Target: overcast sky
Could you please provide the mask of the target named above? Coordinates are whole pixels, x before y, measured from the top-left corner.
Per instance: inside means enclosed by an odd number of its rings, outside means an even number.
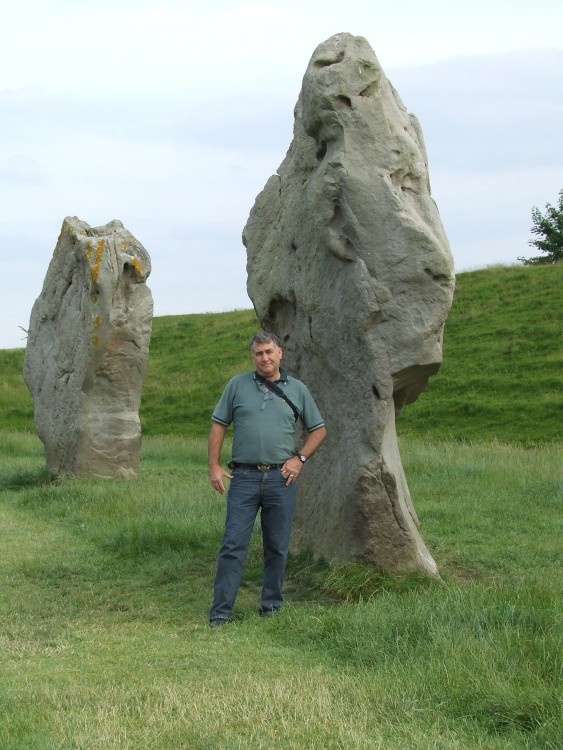
[[[153,271],[149,279],[157,316],[252,307],[246,292],[245,252],[240,235],[256,196],[282,161],[292,138],[293,109],[307,64],[317,44],[343,31],[366,37],[405,105],[420,121],[428,151],[431,185],[453,253],[457,272],[497,264],[517,264],[517,257],[538,254],[529,245],[532,207],[555,203],[563,183],[563,2],[559,0],[381,0],[284,0],[256,2],[235,0],[20,0],[4,4],[0,33],[0,348],[23,347],[32,305],[39,294],[65,216],[76,216],[95,227],[119,218],[151,254]]]

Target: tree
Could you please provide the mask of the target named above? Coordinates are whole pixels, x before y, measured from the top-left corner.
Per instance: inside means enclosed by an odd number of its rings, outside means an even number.
[[[563,188],[559,193],[558,206],[547,204],[545,214],[541,213],[537,207],[533,207],[532,212],[533,225],[530,231],[540,239],[529,240],[528,244],[537,247],[544,255],[526,259],[522,257],[517,258],[525,265],[535,265],[555,263],[563,258]]]

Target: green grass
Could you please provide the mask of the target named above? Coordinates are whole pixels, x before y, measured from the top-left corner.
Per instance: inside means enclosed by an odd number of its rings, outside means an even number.
[[[444,342],[444,365],[417,401],[404,409],[396,425],[400,435],[436,440],[498,442],[535,445],[562,440],[563,415],[563,318],[560,298],[563,285],[563,263],[548,266],[528,267],[497,267],[459,274],[453,306],[447,321]],[[228,377],[250,367],[246,344],[258,325],[253,310],[163,317],[154,319],[148,369],[140,412],[144,435],[173,434],[194,437],[208,433],[210,414]],[[23,350],[0,350],[0,428],[33,431],[33,404],[22,379]]]
[[[563,306],[561,302],[563,283],[563,262],[546,267],[496,267],[457,275],[454,303],[446,325],[443,350],[444,362],[442,368],[416,402],[405,409],[396,426],[400,434],[415,436],[428,435],[432,440],[494,441],[532,445],[561,440],[563,436]]]
[[[43,447],[34,434],[31,400],[22,379],[23,350],[0,350],[0,750],[253,750],[276,747],[303,750],[559,750],[563,733],[563,652],[561,551],[563,482],[561,440],[561,263],[550,267],[496,268],[459,275],[455,299],[446,327],[443,368],[416,403],[406,408],[398,423],[403,463],[425,540],[439,566],[442,582],[410,577],[394,580],[358,563],[329,565],[300,556],[289,559],[285,608],[278,617],[266,621],[257,616],[261,563],[260,535],[254,535],[233,623],[216,631],[206,626],[214,569],[224,518],[224,498],[213,492],[207,479],[205,438],[212,409],[227,377],[250,366],[245,345],[257,325],[253,311],[155,318],[141,413],[144,436],[140,478],[134,481],[53,480],[46,474]]]
[[[225,384],[230,377],[250,367],[250,359],[248,355],[248,341],[259,326],[254,311],[245,310],[226,313],[212,313],[165,317],[154,319],[148,370],[143,395],[141,416],[144,434],[173,434],[193,436],[206,434],[209,429],[211,413]]]
[[[257,616],[261,554],[259,536],[254,536],[234,622],[217,632],[206,627],[214,567],[223,522],[224,499],[209,487],[205,463],[205,440],[154,436],[145,440],[139,481],[48,480],[39,441],[30,434],[0,432],[0,521],[4,533],[0,553],[1,621],[0,740],[1,750],[143,750],[288,747],[307,750],[380,748],[530,750],[558,749],[562,730],[562,581],[560,573],[561,493],[560,451],[557,446],[529,449],[496,445],[472,446],[403,439],[402,453],[425,536],[442,572],[443,583],[411,578],[392,580],[356,563],[332,567],[303,558],[290,559],[285,606],[278,618],[265,621]]]
[[[0,350],[0,429],[34,431],[33,416],[33,402],[23,378],[24,349]]]

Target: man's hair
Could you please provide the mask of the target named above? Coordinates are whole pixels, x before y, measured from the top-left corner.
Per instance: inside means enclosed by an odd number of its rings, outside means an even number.
[[[254,334],[250,340],[249,345],[250,350],[252,353],[253,346],[256,344],[265,344],[270,342],[273,342],[276,346],[281,348],[282,346],[281,342],[277,335],[271,332],[265,331],[261,331]]]

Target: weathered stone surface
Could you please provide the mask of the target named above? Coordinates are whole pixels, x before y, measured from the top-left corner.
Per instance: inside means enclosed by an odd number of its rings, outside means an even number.
[[[36,430],[44,444],[48,471],[56,475],[69,473],[86,476],[131,478],[137,475],[141,443],[141,430],[138,412],[147,362],[152,321],[152,296],[146,282],[151,267],[148,253],[119,220],[94,228],[75,217],[66,217],[41,292],[32,309],[24,365],[24,377],[33,398]]]
[[[328,440],[302,474],[293,538],[294,551],[309,550],[327,559],[362,559],[392,573],[418,571],[437,576],[437,567],[422,539],[401,462],[394,420],[404,405],[415,400],[441,365],[443,328],[454,290],[453,260],[438,212],[430,192],[426,154],[419,123],[406,109],[386,77],[366,39],[340,33],[318,46],[309,63],[295,111],[294,136],[285,160],[257,198],[242,236],[247,249],[248,291],[263,326],[278,333],[284,343],[286,367],[309,385],[327,421]]]

